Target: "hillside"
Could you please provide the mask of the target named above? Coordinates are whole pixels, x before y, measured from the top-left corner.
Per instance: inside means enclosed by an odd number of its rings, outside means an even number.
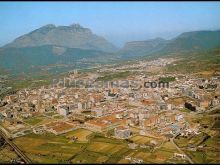
[[[181,73],[185,74],[190,73],[196,73],[202,75],[204,74],[209,75],[219,74],[220,72],[220,47],[216,47],[218,48],[214,48],[207,51],[199,52],[184,53],[178,56],[179,57],[182,59],[178,61],[171,64],[167,66],[165,71],[171,73]]]
[[[157,39],[153,39],[144,41],[134,41],[126,43],[122,49],[120,49],[117,53],[120,57],[125,59],[128,58],[132,58],[141,57],[145,55],[149,55],[162,49],[165,47],[168,41],[164,39],[160,38],[155,38]]]
[[[139,41],[135,41],[126,43],[123,48],[118,51],[117,53],[120,57],[124,59],[131,58],[135,58],[147,56],[157,56],[176,55],[180,55],[184,53],[195,52],[200,52],[210,50],[219,46],[220,46],[220,30],[216,30],[218,31],[201,31],[185,32],[174,38],[170,40],[166,40],[161,38],[151,39],[153,40]]]
[[[216,30],[218,31],[201,31],[187,32],[183,33],[175,38],[171,40],[167,44],[163,49],[156,53],[161,54],[171,54],[180,53],[191,52],[204,51],[215,48],[219,46],[220,46],[220,30]]]
[[[34,47],[16,48],[8,48],[0,49],[0,64],[1,68],[12,72],[13,73],[18,74],[23,72],[26,73],[30,73],[38,71],[39,72],[45,70],[53,72],[57,72],[67,70],[71,68],[86,68],[93,65],[97,63],[101,63],[110,62],[113,57],[111,53],[106,53],[101,51],[93,50],[87,50],[76,48],[67,48],[58,46],[47,45],[43,46]]]

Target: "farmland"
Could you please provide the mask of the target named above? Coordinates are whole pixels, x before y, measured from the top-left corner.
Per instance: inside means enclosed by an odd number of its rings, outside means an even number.
[[[67,133],[66,136],[68,138],[70,138],[74,136],[75,137],[77,137],[79,142],[88,142],[88,136],[92,134],[92,132],[88,130],[84,129],[78,129]]]
[[[40,135],[32,134],[27,135],[14,139],[14,143],[18,145],[19,148],[35,163],[69,163],[67,162],[76,163],[117,163],[117,162],[121,163],[126,162],[125,156],[130,155],[136,157],[143,157],[144,162],[149,163],[155,161],[159,163],[169,158],[173,154],[174,150],[170,145],[172,144],[163,144],[162,147],[163,151],[158,151],[156,150],[152,152],[148,149],[145,149],[138,147],[136,151],[128,147],[128,141],[124,140],[115,139],[106,137],[101,134],[98,134],[85,129],[79,129],[57,136],[50,133],[45,133]],[[135,143],[141,145],[141,144],[150,143],[154,138],[142,136],[136,136],[131,138]],[[157,138],[158,146],[162,144],[161,140]],[[71,137],[77,137],[78,139],[74,142]]]

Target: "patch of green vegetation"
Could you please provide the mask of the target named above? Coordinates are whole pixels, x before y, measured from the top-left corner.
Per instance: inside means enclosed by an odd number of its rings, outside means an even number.
[[[56,115],[52,117],[55,119],[63,119],[65,117],[60,115]]]
[[[215,136],[210,138],[204,143],[209,147],[214,148],[220,148],[219,141],[220,141],[220,137],[219,136]]]
[[[206,159],[206,154],[204,152],[198,151],[189,151],[187,152],[195,163],[206,163],[207,162]]]
[[[159,78],[159,82],[167,83],[170,82],[175,81],[175,77],[168,76],[170,77],[161,77]]]
[[[129,76],[129,75],[136,74],[134,72],[126,71],[125,72],[121,72],[117,73],[109,74],[102,77],[99,77],[95,80],[98,81],[107,81],[117,79],[125,78]]]
[[[24,120],[24,122],[30,124],[31,125],[35,125],[39,123],[44,120],[44,117],[40,116],[41,117],[32,117]]]

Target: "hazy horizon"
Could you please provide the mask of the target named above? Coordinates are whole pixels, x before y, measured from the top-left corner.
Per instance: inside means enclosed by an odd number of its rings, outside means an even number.
[[[74,23],[78,23],[84,27],[89,28],[96,34],[104,37],[118,47],[122,47],[125,42],[150,39],[158,37],[166,39],[170,39],[177,36],[183,32],[202,30],[220,30],[220,3],[218,2],[136,2],[42,2],[0,2],[0,12],[1,30],[0,47],[12,41],[16,38],[22,35],[30,32],[47,24],[54,24],[58,26],[62,25],[66,26]]]

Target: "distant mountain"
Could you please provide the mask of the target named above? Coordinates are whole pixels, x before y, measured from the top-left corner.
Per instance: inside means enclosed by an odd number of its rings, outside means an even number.
[[[123,48],[118,51],[117,54],[122,58],[133,58],[140,57],[151,54],[160,50],[164,48],[169,41],[166,40],[161,38],[155,38],[157,39],[153,39],[144,41],[134,41],[126,43]]]
[[[218,31],[199,31],[187,32],[183,33],[175,38],[171,40],[167,43],[165,47],[158,52],[156,52],[162,54],[176,53],[191,52],[208,50],[216,47],[220,46],[220,30],[216,30]]]
[[[118,62],[120,60],[133,59],[142,58],[146,56],[150,56],[155,57],[160,56],[184,54],[184,58],[188,58],[189,56],[193,56],[194,52],[198,53],[210,50],[220,46],[220,30],[216,31],[203,31],[185,32],[173,39],[167,40],[159,38],[143,41],[135,41],[126,43],[124,47],[118,51],[115,47],[103,38],[94,34],[88,29],[76,24],[69,26],[62,26],[48,25],[40,28],[32,32],[18,38],[14,41],[0,48],[0,69],[12,71],[13,73],[30,72],[48,70],[57,72],[59,70],[66,71],[73,68],[85,68],[102,63]]]
[[[33,31],[20,37],[19,37],[12,42],[4,46],[4,48],[8,48],[12,47],[15,48],[32,47],[36,47],[45,45],[49,45],[60,46],[70,48],[78,48],[83,49],[98,50],[108,52],[113,52],[117,50],[117,48],[112,44],[102,37],[101,37],[97,35],[93,34],[91,30],[87,28],[85,28],[78,24],[74,24],[69,26],[56,26],[52,24],[49,24]]]
[[[164,56],[162,55],[178,54],[190,52],[195,52],[208,50],[216,47],[220,46],[220,30],[216,30],[218,31],[201,31],[185,32],[175,38],[170,40],[166,40],[161,38],[151,39],[153,40],[139,41],[135,41],[126,43],[122,49],[121,49],[117,52],[118,56],[124,59],[129,58],[135,58],[152,55],[159,55]]]

